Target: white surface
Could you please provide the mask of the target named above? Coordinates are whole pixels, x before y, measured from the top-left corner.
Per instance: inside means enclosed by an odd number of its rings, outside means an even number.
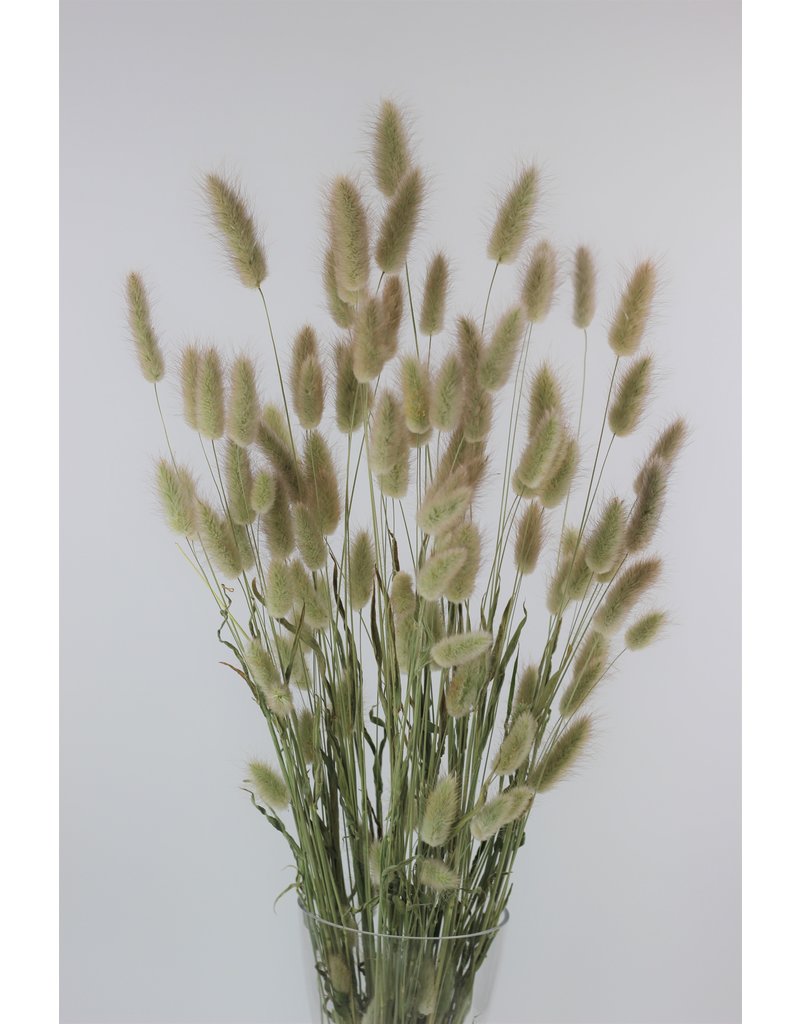
[[[243,687],[219,662],[214,610],[156,515],[149,470],[163,443],[151,395],[128,352],[121,297],[124,272],[142,268],[157,297],[156,316],[170,354],[192,336],[262,353],[262,383],[270,379],[259,302],[228,275],[203,222],[195,182],[204,170],[224,165],[240,172],[267,230],[272,321],[283,340],[306,318],[326,327],[318,270],[322,238],[321,189],[330,174],[363,166],[365,120],[378,97],[395,94],[414,110],[420,160],[431,174],[432,193],[418,257],[443,243],[458,264],[456,309],[477,312],[492,269],[483,252],[494,200],[521,159],[540,161],[548,183],[538,219],[540,232],[563,250],[585,241],[598,251],[602,276],[601,310],[591,335],[592,398],[584,421],[594,425],[609,359],[602,328],[623,268],[647,253],[659,256],[665,281],[651,343],[662,373],[658,398],[641,439],[621,444],[608,481],[622,488],[647,437],[672,413],[686,413],[694,438],[675,477],[661,548],[669,567],[662,595],[676,623],[665,643],[627,662],[599,700],[601,731],[589,769],[538,804],[517,867],[510,928],[492,1014],[496,1023],[722,1024],[739,1018],[739,94],[737,5],[726,3],[601,3],[584,4],[64,4],[62,8],[62,1017],[64,1024],[303,1021],[298,922],[289,898],[272,914],[272,900],[292,878],[289,853],[238,789],[246,756],[269,752],[264,728]],[[567,288],[539,337],[534,352],[552,354],[577,386],[582,341],[570,326]],[[515,292],[517,274],[509,270],[498,280],[496,310]],[[167,391],[167,419],[182,445],[178,396]],[[540,580],[530,586],[529,608],[539,608]]]

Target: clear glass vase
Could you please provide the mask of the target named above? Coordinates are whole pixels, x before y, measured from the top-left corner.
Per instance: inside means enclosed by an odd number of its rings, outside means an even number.
[[[386,935],[325,921],[300,905],[305,925],[303,960],[312,1022],[323,1024],[472,1024],[485,1021],[503,935],[509,915],[506,909],[495,928],[466,934],[427,937]]]

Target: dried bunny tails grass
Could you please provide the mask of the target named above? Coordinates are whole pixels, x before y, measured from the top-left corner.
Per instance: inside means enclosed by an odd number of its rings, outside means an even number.
[[[363,608],[369,601],[372,594],[375,565],[375,558],[372,539],[368,531],[361,529],[355,535],[351,543],[349,557],[349,591],[351,606],[357,611]]]
[[[467,600],[473,594],[481,560],[481,541],[480,532],[473,521],[465,521],[454,528],[441,538],[442,547],[453,547],[463,549],[466,556],[462,566],[447,583],[444,589],[444,597],[450,602],[459,603]]]
[[[442,777],[436,784],[428,797],[419,831],[420,837],[427,845],[436,848],[445,844],[449,839],[459,812],[460,797],[458,776],[454,773]]]
[[[541,550],[543,541],[543,508],[538,504],[532,501],[526,508],[517,524],[514,554],[515,564],[521,575],[529,575],[535,570]]]
[[[410,165],[410,151],[409,138],[403,114],[396,104],[385,99],[380,105],[377,117],[373,128],[372,157],[372,165],[374,180],[381,192],[387,197],[393,196]]]
[[[622,500],[616,497],[606,503],[596,525],[586,541],[585,550],[586,563],[593,573],[604,574],[618,563],[623,553],[623,546],[625,539],[626,517],[626,509]]]
[[[421,531],[434,536],[438,536],[453,527],[465,514],[472,498],[473,488],[466,482],[462,472],[452,472],[440,482],[435,482],[428,488],[418,512],[417,523]]]
[[[637,266],[630,277],[619,303],[615,316],[609,331],[609,343],[613,351],[619,356],[630,356],[637,351],[651,315],[652,305],[656,289],[656,269],[653,261],[647,260]]]
[[[250,777],[248,781],[252,784],[256,797],[274,810],[284,810],[290,805],[289,793],[285,783],[279,774],[268,764],[258,761],[251,761],[247,765]]]
[[[524,321],[522,311],[519,307],[514,307],[505,313],[496,326],[492,338],[483,355],[478,375],[479,383],[489,391],[499,390],[507,383],[513,369],[518,353],[524,330]]]
[[[342,433],[350,434],[362,428],[369,412],[371,401],[371,393],[368,386],[359,382],[354,373],[352,345],[345,341],[339,341],[334,350],[335,376],[335,410],[337,426]]]
[[[353,181],[343,176],[336,179],[330,188],[329,205],[330,228],[334,261],[334,272],[338,296],[344,301],[354,300],[367,283],[370,264],[367,216],[359,190]]]
[[[662,563],[659,558],[642,559],[631,565],[620,573],[610,588],[594,619],[594,628],[605,635],[610,636],[617,632],[626,617],[643,595],[660,578]]]
[[[471,819],[470,827],[473,838],[480,843],[491,838],[504,827],[521,817],[529,811],[534,797],[534,790],[528,786],[520,785],[505,791],[481,807]]]
[[[381,344],[384,360],[387,361],[396,355],[399,344],[399,335],[404,313],[404,299],[403,284],[399,275],[392,275],[385,278],[382,290],[381,302],[382,332]]]
[[[368,442],[368,457],[370,468],[376,475],[390,472],[400,461],[408,445],[406,428],[401,401],[391,392],[385,389],[379,398],[374,411]]]
[[[337,326],[346,329],[353,325],[355,318],[355,308],[340,297],[337,284],[334,249],[330,246],[325,253],[323,272],[323,282],[330,314]]]
[[[241,356],[236,358],[230,369],[229,376],[230,385],[227,424],[228,435],[238,445],[245,447],[256,440],[261,411],[257,388],[255,367],[251,359]]]
[[[537,244],[532,253],[522,279],[521,300],[526,320],[531,323],[541,322],[550,311],[554,297],[557,281],[558,262],[555,250],[549,242],[543,240]]]
[[[255,223],[244,196],[239,188],[218,174],[208,174],[204,181],[204,190],[213,222],[225,246],[230,264],[244,286],[257,289],[267,276],[267,263],[264,249],[259,239]]]
[[[551,473],[538,490],[538,495],[544,507],[550,509],[557,507],[567,496],[578,466],[580,450],[575,437],[567,437],[558,460],[554,465]]]
[[[542,420],[520,457],[516,472],[519,479],[527,488],[538,489],[550,476],[562,454],[564,442],[564,429],[559,419],[554,415],[549,415]]]
[[[445,692],[445,703],[448,714],[455,719],[461,718],[468,714],[479,696],[487,677],[486,658],[481,657],[466,664],[457,667],[448,680]]]
[[[404,417],[408,430],[415,434],[425,434],[431,426],[431,383],[427,367],[418,357],[409,355],[401,361],[401,379]]]
[[[385,357],[383,339],[383,311],[381,302],[376,297],[371,297],[360,303],[353,332],[353,372],[359,382],[367,384],[379,375],[384,365]]]
[[[574,297],[573,308],[573,323],[580,329],[587,329],[591,323],[596,311],[596,271],[593,257],[591,252],[586,246],[579,246],[576,251],[574,256],[572,277]]]
[[[223,458],[229,515],[235,524],[244,525],[252,523],[255,518],[255,512],[252,507],[253,474],[248,451],[232,441],[227,441]]]
[[[517,715],[510,730],[502,741],[492,767],[492,774],[498,776],[506,776],[514,774],[527,760],[531,752],[534,742],[537,728],[536,721],[532,713],[526,710]]]
[[[590,633],[575,657],[572,678],[568,687],[564,690],[560,703],[560,712],[564,718],[570,717],[578,711],[589,697],[606,671],[609,649],[608,640],[599,633]]]
[[[494,226],[491,233],[487,249],[489,258],[499,263],[513,262],[519,253],[530,227],[538,194],[538,173],[534,167],[530,166],[523,169],[507,193],[499,207]]]
[[[242,554],[230,524],[226,519],[216,513],[207,503],[199,501],[197,505],[199,533],[203,547],[214,568],[227,578],[234,579],[243,571]]]
[[[422,304],[419,319],[419,327],[421,334],[431,336],[440,333],[444,326],[444,322],[450,273],[447,259],[443,253],[439,252],[432,257],[428,266],[425,280]]]
[[[449,867],[441,860],[437,858],[424,858],[419,861],[419,880],[421,885],[426,886],[437,892],[454,891],[460,887],[460,876],[456,871]]]
[[[200,351],[195,345],[185,346],[181,356],[179,376],[180,381],[184,420],[192,430],[198,430],[197,407],[198,383],[201,357]]]
[[[168,460],[160,459],[156,467],[156,483],[164,514],[168,524],[173,531],[188,537],[197,536],[197,500],[194,480],[190,472],[182,467],[176,467]]]
[[[165,363],[158,338],[153,327],[149,301],[144,283],[140,274],[131,271],[126,280],[126,295],[129,326],[140,367],[143,375],[148,382],[156,383],[164,377]]]
[[[266,471],[258,471],[254,476],[250,496],[251,507],[258,515],[269,511],[275,499],[276,490],[275,479],[271,473]]]
[[[378,475],[378,484],[381,491],[384,496],[397,499],[404,497],[408,490],[410,478],[410,450],[407,444],[398,461],[389,471]]]
[[[651,392],[653,363],[652,357],[646,356],[638,359],[630,365],[617,386],[613,403],[608,415],[609,426],[613,433],[619,436],[626,436],[632,433],[638,425],[644,412],[647,400]]]
[[[651,450],[650,457],[662,459],[669,465],[673,463],[684,446],[688,437],[689,429],[685,420],[679,417],[666,427],[659,435]]]
[[[397,572],[392,581],[390,592],[390,602],[395,621],[399,622],[414,614],[416,607],[416,597],[414,591],[412,578],[407,572]]]
[[[456,667],[474,660],[486,651],[492,643],[492,637],[489,632],[481,630],[445,636],[433,646],[431,653],[436,664],[443,668]]]
[[[303,429],[312,429],[318,426],[322,416],[324,405],[324,377],[319,357],[317,336],[312,326],[306,324],[296,333],[292,347],[289,381],[293,408]]]
[[[375,257],[379,267],[384,273],[397,274],[404,266],[418,222],[424,196],[424,182],[421,170],[414,168],[408,171],[400,183],[385,214],[376,246]]]
[[[201,351],[197,377],[197,388],[195,401],[197,428],[202,435],[211,439],[221,438],[225,430],[225,395],[223,371],[219,353],[212,346]]]
[[[667,615],[661,611],[652,611],[643,615],[629,627],[625,634],[625,643],[627,648],[631,650],[639,650],[648,646],[657,639],[667,622]]]
[[[531,781],[536,791],[543,792],[552,788],[565,777],[576,764],[584,751],[591,735],[591,719],[587,715],[573,720],[556,741],[548,750],[537,765]]]
[[[637,552],[648,546],[655,536],[666,502],[668,467],[662,459],[652,458],[642,468],[637,479],[637,497],[632,509],[625,536],[625,544],[628,551]]]
[[[295,539],[289,502],[285,484],[282,478],[277,478],[276,483],[274,500],[268,511],[261,517],[261,524],[267,540],[267,546],[272,557],[276,559],[284,559],[289,557],[295,548]]]
[[[547,363],[543,363],[536,372],[531,383],[528,406],[528,436],[529,440],[533,438],[544,419],[551,416],[561,419],[564,413],[563,390],[554,371]]]
[[[417,591],[425,600],[434,601],[442,597],[448,585],[464,565],[467,558],[467,551],[463,548],[454,547],[432,554],[420,569],[417,580]]]
[[[464,391],[460,363],[457,354],[451,353],[443,361],[436,376],[432,389],[430,417],[432,426],[441,431],[452,431],[457,425],[462,414]]]
[[[285,617],[290,611],[295,600],[294,583],[294,576],[288,563],[277,558],[271,562],[267,571],[265,583],[265,604],[269,615],[275,618]]]
[[[305,504],[296,504],[293,509],[294,525],[297,547],[301,557],[307,568],[313,571],[322,569],[326,565],[328,550],[317,517]]]
[[[337,471],[328,443],[321,432],[315,429],[306,435],[303,464],[305,500],[316,519],[323,534],[327,536],[336,531],[341,515],[341,503]]]

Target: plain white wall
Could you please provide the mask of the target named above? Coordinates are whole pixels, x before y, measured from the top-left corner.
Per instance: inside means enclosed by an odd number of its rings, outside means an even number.
[[[272,909],[273,898],[292,878],[289,852],[238,789],[246,757],[269,752],[264,727],[243,686],[220,662],[214,609],[158,517],[150,485],[151,460],[163,443],[150,389],[140,379],[127,344],[121,295],[125,271],[140,268],[154,288],[157,321],[171,356],[188,337],[209,338],[262,355],[262,384],[271,387],[258,301],[228,275],[201,215],[196,183],[203,170],[225,166],[241,173],[265,228],[272,273],[266,285],[281,343],[307,318],[329,333],[318,275],[322,233],[321,190],[330,174],[363,166],[366,120],[375,101],[389,93],[408,103],[433,190],[417,257],[443,243],[458,265],[455,309],[479,308],[492,268],[483,254],[493,198],[523,159],[538,160],[547,180],[537,227],[565,253],[582,241],[596,247],[601,267],[602,305],[591,337],[588,425],[597,423],[609,359],[603,328],[624,270],[645,253],[658,256],[665,281],[650,342],[661,369],[660,391],[642,438],[614,453],[608,484],[624,487],[645,440],[669,415],[683,411],[692,423],[693,441],[676,474],[660,547],[669,569],[661,595],[675,622],[665,642],[627,662],[598,699],[601,730],[589,767],[537,806],[517,865],[512,917],[491,1018],[495,1022],[728,1024],[739,1018],[739,639],[740,633],[739,8],[734,3],[597,2],[459,4],[67,3],[62,5],[62,950],[62,1020],[76,1023],[306,1021],[297,915],[290,897]],[[569,294],[564,287],[559,307],[536,338],[534,352],[554,357],[578,391],[581,339],[569,323]],[[166,389],[166,416],[183,445],[177,394]],[[497,308],[515,292],[516,274],[508,270],[497,281]],[[527,594],[530,609],[541,608],[538,579]]]

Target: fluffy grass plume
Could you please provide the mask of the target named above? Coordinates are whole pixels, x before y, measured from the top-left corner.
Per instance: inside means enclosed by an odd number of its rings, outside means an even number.
[[[301,495],[302,487],[296,455],[285,427],[285,420],[282,412],[272,405],[266,405],[262,411],[262,417],[258,431],[258,444],[272,466],[276,477],[281,479],[291,500],[298,500]]]
[[[461,426],[466,440],[471,443],[476,443],[486,440],[490,433],[493,420],[494,407],[491,393],[479,386],[473,386],[472,388],[468,387],[465,391]]]
[[[538,763],[530,781],[537,792],[544,792],[552,788],[565,777],[576,764],[584,751],[591,735],[591,720],[589,716],[582,716],[573,720],[550,747]]]
[[[464,374],[471,381],[476,381],[483,356],[484,346],[481,329],[475,321],[469,317],[463,316],[458,318],[456,339],[458,352]]]
[[[417,523],[420,529],[427,534],[437,536],[453,527],[466,513],[472,497],[472,489],[466,482],[462,472],[452,472],[441,482],[434,482],[427,491],[420,506],[417,518]]]
[[[349,559],[349,594],[352,607],[356,610],[362,609],[369,601],[372,594],[374,574],[375,557],[372,539],[370,533],[364,529],[359,529],[351,540]]]
[[[213,223],[225,247],[227,256],[232,268],[244,286],[255,289],[259,287],[268,274],[266,256],[252,214],[240,189],[233,183],[216,174],[207,174],[204,180],[204,191]]]
[[[452,431],[457,425],[462,414],[464,392],[459,359],[455,353],[450,353],[443,361],[437,373],[432,387],[430,417],[432,427],[442,431]]]
[[[549,478],[562,455],[564,442],[564,429],[558,417],[551,414],[542,420],[522,453],[516,471],[519,478],[526,486],[534,490],[542,486]]]
[[[435,848],[445,845],[450,838],[459,812],[460,800],[460,789],[458,775],[451,773],[440,778],[428,796],[419,830],[420,838],[428,845]]]
[[[383,100],[380,105],[372,133],[372,169],[375,182],[382,193],[387,197],[393,196],[410,166],[410,149],[408,132],[402,112],[395,103],[389,100]]]
[[[184,420],[189,427],[194,430],[198,430],[197,407],[198,383],[201,358],[200,350],[195,345],[189,345],[184,348],[181,354],[180,369],[180,381]]]
[[[355,298],[365,286],[368,280],[370,264],[367,214],[357,185],[349,178],[341,176],[332,183],[329,198],[329,218],[331,239],[334,256],[334,273],[339,298],[345,301]]]
[[[455,547],[465,551],[465,562],[446,584],[444,588],[444,596],[449,602],[458,603],[465,601],[473,594],[481,561],[481,541],[480,532],[474,521],[466,520],[455,527],[442,537],[442,547]]]
[[[324,537],[317,517],[304,503],[298,503],[293,506],[294,528],[297,548],[304,563],[308,569],[315,571],[323,569],[326,564],[328,552]]]
[[[543,363],[534,374],[530,388],[528,402],[528,438],[532,440],[544,419],[550,416],[563,420],[564,412],[564,402],[562,388],[554,371],[549,364]]]
[[[362,383],[367,384],[374,380],[380,373],[384,365],[385,359],[383,343],[383,313],[381,301],[375,297],[369,297],[360,303],[353,332],[353,371],[357,380]]]
[[[252,640],[248,646],[246,658],[246,664],[255,685],[265,693],[284,685],[282,676],[279,668],[270,654],[259,640]]]
[[[406,572],[401,571],[395,574],[391,584],[390,593],[391,608],[395,619],[398,622],[414,614],[416,606],[416,598],[414,590],[412,577]]]
[[[195,484],[191,473],[183,467],[177,466],[166,459],[160,459],[156,466],[156,483],[163,511],[169,527],[177,533],[192,538],[197,534],[197,500]]]
[[[521,171],[509,189],[499,207],[487,247],[487,254],[491,260],[500,263],[514,262],[524,243],[531,225],[538,194],[538,173],[533,166],[528,166]]]
[[[256,797],[268,806],[274,810],[282,810],[287,808],[290,802],[288,788],[279,774],[270,766],[263,762],[254,760],[248,763],[249,781],[252,785]]]
[[[384,359],[388,361],[396,355],[399,344],[399,334],[404,314],[404,285],[399,275],[390,275],[384,279],[381,296],[382,335],[381,343]]]
[[[312,429],[318,426],[322,416],[324,405],[324,376],[319,357],[319,349],[316,333],[311,325],[304,325],[295,336],[292,347],[289,382],[293,409],[303,429]]]
[[[237,539],[227,518],[219,514],[205,502],[198,501],[197,505],[199,536],[205,552],[216,570],[228,579],[235,579],[243,570],[243,560]]]
[[[272,504],[266,513],[262,515],[261,520],[262,529],[265,535],[269,552],[273,559],[284,559],[289,557],[295,549],[295,540],[292,517],[285,483],[282,478],[276,478],[275,496]]]
[[[608,418],[610,428],[617,436],[626,436],[632,433],[639,424],[652,388],[653,360],[649,355],[639,358],[630,364],[617,385],[613,402],[609,411]]]
[[[421,334],[430,336],[438,334],[443,330],[444,324],[450,273],[447,258],[442,252],[437,252],[431,259],[428,265],[425,279],[422,304],[419,317],[419,328]]]
[[[402,270],[405,264],[420,215],[424,193],[424,182],[421,170],[412,167],[404,176],[390,202],[383,219],[375,251],[376,262],[384,273],[395,274]]]
[[[263,514],[270,509],[275,499],[275,478],[270,472],[261,470],[254,474],[250,497],[251,508],[258,514]]]
[[[668,469],[665,462],[658,458],[652,458],[642,467],[637,480],[637,497],[632,508],[625,535],[625,546],[629,552],[639,552],[648,546],[655,536],[665,506],[668,477]]]
[[[227,422],[228,436],[238,445],[245,447],[255,441],[257,434],[261,413],[261,407],[257,388],[255,367],[251,359],[245,356],[238,356],[230,367],[229,378],[230,383]]]
[[[537,729],[537,723],[531,711],[526,710],[520,712],[515,718],[511,727],[501,744],[492,766],[492,774],[499,776],[508,776],[514,774],[527,760],[533,747]]]
[[[688,437],[688,426],[684,418],[678,417],[663,430],[659,435],[651,450],[650,457],[662,459],[668,465],[672,464],[684,446]]]
[[[577,562],[577,556],[580,540],[578,531],[573,527],[568,527],[563,531],[557,565],[549,584],[547,596],[547,609],[553,615],[558,615],[568,602],[571,589],[570,582],[571,575]]]
[[[211,439],[221,438],[225,431],[225,391],[223,369],[219,354],[215,348],[207,347],[200,353],[195,404],[198,431],[204,436]]]
[[[470,662],[457,667],[451,674],[447,682],[445,692],[445,704],[447,712],[454,719],[462,718],[468,714],[480,696],[487,678],[486,663],[486,657],[481,657]]]
[[[660,558],[647,558],[634,563],[621,571],[609,589],[604,600],[595,617],[594,622],[595,629],[607,636],[613,635],[622,625],[624,620],[645,593],[660,577],[662,566]]]
[[[545,508],[551,509],[556,507],[564,501],[571,487],[578,465],[580,448],[574,437],[568,436],[563,445],[559,458],[553,465],[552,469],[537,491],[540,501]]]
[[[593,256],[587,246],[580,246],[575,250],[573,265],[573,323],[580,329],[587,329],[593,320],[596,309],[596,270]]]
[[[306,503],[315,516],[323,534],[327,537],[337,529],[341,516],[341,503],[337,471],[331,451],[325,436],[317,429],[307,432],[304,444],[303,471],[303,489]]]
[[[303,564],[299,559],[295,559],[289,564],[293,577],[294,603],[294,612],[299,617],[302,613],[305,622],[313,629],[323,629],[328,625],[331,615],[330,594],[316,583]]]
[[[517,523],[514,553],[514,559],[517,570],[523,575],[529,575],[535,570],[541,550],[543,541],[543,509],[538,503],[532,502],[527,505]]]
[[[555,249],[547,240],[541,240],[533,250],[522,278],[521,301],[526,320],[531,323],[538,323],[545,319],[551,309],[557,283],[558,263]]]
[[[304,708],[298,716],[297,727],[298,744],[305,764],[310,766],[316,762],[318,742],[317,726],[314,714],[310,709]]]
[[[226,444],[224,454],[224,466],[228,511],[234,523],[244,525],[252,523],[256,517],[252,505],[253,474],[248,450],[229,440]]]
[[[482,806],[471,819],[470,828],[473,838],[480,843],[493,837],[504,827],[528,812],[533,801],[534,790],[524,784],[506,790]]]
[[[425,600],[434,601],[442,597],[447,587],[466,562],[467,554],[466,548],[452,547],[445,550],[436,552],[429,557],[420,569],[417,579],[417,591]]]
[[[295,599],[293,574],[288,563],[280,559],[272,559],[266,573],[264,598],[268,614],[275,618],[285,617],[290,611]]]
[[[596,524],[586,540],[585,549],[585,561],[593,573],[602,574],[609,571],[620,559],[625,541],[626,519],[626,510],[624,502],[615,496],[606,502]]]
[[[385,389],[379,397],[374,410],[368,444],[369,466],[375,474],[387,473],[400,461],[407,447],[407,430],[403,414],[402,403],[394,393]]]
[[[635,268],[628,281],[619,303],[609,331],[609,342],[612,349],[618,356],[631,356],[637,351],[650,318],[656,289],[656,269],[653,261],[645,260]]]
[[[413,434],[424,434],[429,430],[431,423],[431,385],[429,372],[426,364],[416,356],[410,355],[403,358],[400,371],[404,414],[406,426]]]
[[[329,312],[332,318],[338,327],[346,329],[352,326],[355,320],[355,309],[351,304],[341,298],[338,291],[334,250],[332,246],[326,250],[323,269],[323,281]]]
[[[359,382],[354,373],[352,344],[341,340],[334,349],[335,376],[335,411],[337,428],[344,433],[350,434],[362,428],[370,409],[371,392],[368,386]]]
[[[656,640],[662,631],[667,621],[666,613],[656,610],[644,614],[629,627],[625,634],[625,646],[631,650],[639,650],[648,646]]]
[[[534,709],[538,689],[539,677],[538,667],[533,663],[522,671],[517,682],[515,693],[514,708],[516,712]]]
[[[145,286],[141,275],[135,272],[130,272],[126,280],[126,292],[128,321],[138,360],[143,375],[148,382],[155,383],[163,378],[165,371],[165,362],[158,339],[152,324],[150,306]]]
[[[433,647],[431,652],[434,660],[439,667],[445,668],[456,667],[467,663],[479,657],[489,648],[492,642],[492,635],[487,631],[481,630],[467,632],[448,635],[437,642]]]
[[[513,307],[504,314],[496,325],[491,340],[484,353],[479,370],[478,378],[481,385],[489,391],[499,390],[508,382],[516,361],[524,329],[524,321],[522,311],[519,307]]]
[[[407,493],[409,487],[410,473],[410,451],[407,445],[398,461],[387,472],[378,475],[378,486],[384,496],[398,499],[403,498]]]
[[[608,641],[602,634],[592,632],[584,641],[575,659],[571,681],[563,691],[560,703],[560,713],[565,718],[569,718],[578,711],[589,697],[607,669],[609,648]]]
[[[418,866],[420,884],[438,892],[454,891],[460,887],[460,876],[455,870],[447,866],[441,859],[428,857],[419,859]]]

